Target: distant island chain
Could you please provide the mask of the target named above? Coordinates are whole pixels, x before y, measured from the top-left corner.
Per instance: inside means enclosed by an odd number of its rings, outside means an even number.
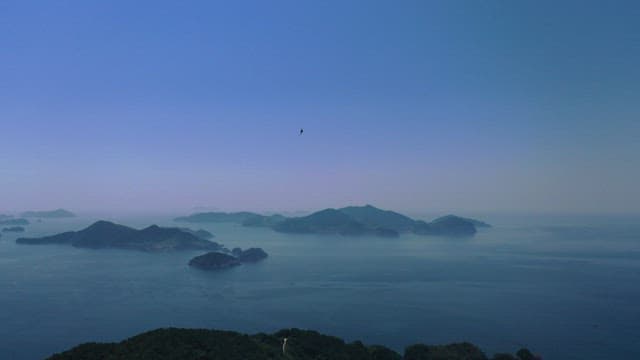
[[[236,222],[248,227],[265,227],[281,233],[294,234],[328,234],[344,236],[370,236],[394,238],[403,233],[451,237],[462,237],[475,235],[478,227],[489,227],[490,225],[477,220],[451,215],[444,216],[429,222],[413,219],[393,211],[383,210],[370,205],[321,210],[303,217],[287,217],[280,215],[265,215],[249,212],[238,212],[232,213],[216,212],[198,213],[174,219],[176,222],[197,223]],[[252,248],[245,250],[238,248],[231,250],[212,240],[215,235],[203,229],[195,230],[182,227],[163,227],[152,225],[140,230],[108,221],[100,220],[80,231],[69,231],[53,235],[35,238],[22,237],[17,239],[15,243],[26,245],[65,244],[80,248],[101,249],[111,248],[149,252],[165,252],[191,250],[207,251],[207,253],[195,257],[188,262],[190,266],[203,270],[218,270],[230,268],[246,263],[254,263],[265,259],[269,256],[262,248]],[[50,212],[34,212],[22,213],[24,217],[39,216],[47,216],[55,218],[71,216],[69,212],[60,209]],[[30,223],[25,219],[4,218],[0,224],[13,225],[21,225]],[[3,232],[23,232],[24,228],[17,226],[4,228]]]

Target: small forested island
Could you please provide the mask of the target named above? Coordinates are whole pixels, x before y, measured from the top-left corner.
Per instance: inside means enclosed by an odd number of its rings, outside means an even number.
[[[30,223],[27,219],[19,218],[7,218],[9,219],[0,220],[0,225],[29,225]]]
[[[80,231],[72,231],[50,236],[38,238],[20,238],[15,241],[19,244],[37,245],[42,244],[68,244],[75,247],[96,249],[113,248],[135,250],[150,252],[159,252],[183,250],[204,250],[213,251],[222,249],[222,246],[214,242],[206,240],[178,228],[166,228],[153,225],[140,230],[106,221],[99,221]]]
[[[210,252],[206,254],[195,257],[189,261],[189,265],[202,270],[220,270],[240,265],[243,263],[252,263],[260,261],[268,257],[268,255],[262,248],[252,248],[245,250],[238,248],[234,248],[231,252],[231,254],[220,252]]]
[[[47,218],[66,218],[77,217],[74,213],[64,209],[55,209],[57,210],[45,211],[27,211],[22,213],[21,216],[24,217]]]
[[[176,218],[175,221],[196,223],[203,222],[236,222],[246,226],[267,227],[279,232],[305,234],[336,234],[348,236],[363,235],[370,235],[382,237],[396,237],[403,233],[412,233],[422,235],[449,236],[470,236],[476,233],[478,227],[490,227],[490,225],[478,220],[449,215],[438,218],[430,222],[415,220],[407,216],[392,211],[379,209],[371,205],[364,206],[352,206],[336,209],[325,209],[306,216],[296,217],[287,217],[280,215],[264,215],[248,212],[225,213],[221,212],[195,213],[189,216]]]
[[[99,359],[122,360],[144,359],[167,360],[352,360],[534,360],[539,358],[526,349],[519,349],[514,356],[506,353],[496,354],[490,358],[476,345],[466,342],[443,345],[429,345],[419,344],[408,346],[402,355],[381,345],[366,345],[359,341],[348,343],[337,337],[320,334],[315,331],[296,329],[284,329],[272,334],[262,333],[251,335],[230,331],[195,329],[166,328],[146,332],[117,343],[86,343],[52,356],[47,360],[82,360]]]
[[[24,232],[25,230],[25,228],[20,226],[16,226],[12,227],[6,227],[1,230],[4,232]]]
[[[219,270],[229,268],[234,266],[241,265],[241,263],[236,257],[226,254],[219,252],[209,252],[209,253],[195,257],[189,261],[189,266],[191,266],[203,270]]]

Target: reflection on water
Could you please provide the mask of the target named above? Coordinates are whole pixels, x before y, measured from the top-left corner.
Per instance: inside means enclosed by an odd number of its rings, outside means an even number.
[[[149,329],[168,326],[220,328],[249,332],[270,331],[287,327],[310,328],[353,340],[384,344],[400,350],[412,342],[440,343],[465,340],[474,342],[490,353],[500,351],[512,352],[523,344],[551,359],[640,358],[640,350],[635,346],[640,340],[640,311],[637,304],[640,300],[640,222],[636,219],[546,218],[524,219],[494,218],[495,228],[482,230],[474,238],[463,240],[405,235],[397,239],[286,235],[259,228],[246,228],[232,224],[212,224],[199,226],[216,234],[215,240],[229,247],[263,247],[271,256],[264,262],[211,273],[188,268],[187,261],[198,253],[150,254],[117,250],[91,250],[60,246],[16,246],[16,235],[4,233],[0,240],[0,359],[37,359],[85,341],[115,341]],[[80,229],[95,219],[72,219],[33,223],[24,236],[36,236]],[[129,226],[143,227],[153,223],[175,226],[169,219],[114,219]]]

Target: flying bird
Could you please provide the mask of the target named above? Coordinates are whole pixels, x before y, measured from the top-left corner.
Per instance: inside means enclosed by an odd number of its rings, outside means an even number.
[[[304,129],[301,128],[299,134],[300,137],[303,133],[304,131]]]

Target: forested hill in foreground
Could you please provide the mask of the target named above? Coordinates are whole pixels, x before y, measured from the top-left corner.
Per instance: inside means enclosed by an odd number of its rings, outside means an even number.
[[[532,360],[536,359],[528,349],[520,349],[515,355],[507,354],[497,354],[489,358],[475,345],[468,343],[460,343],[433,346],[418,344],[407,347],[403,356],[383,346],[368,346],[358,341],[347,344],[340,338],[320,334],[314,331],[294,329],[281,330],[273,334],[264,334],[248,335],[229,331],[169,328],[155,330],[138,335],[118,343],[85,343],[65,352],[51,356],[47,360],[214,360],[439,360]],[[283,355],[283,341],[287,339]]]

